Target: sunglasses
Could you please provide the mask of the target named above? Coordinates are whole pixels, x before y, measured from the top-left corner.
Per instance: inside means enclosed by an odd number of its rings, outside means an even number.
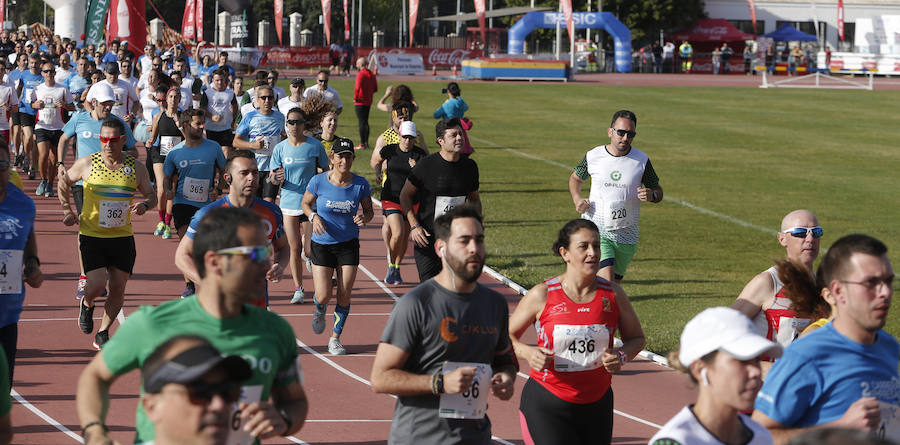
[[[268,245],[262,246],[261,244],[256,246],[241,246],[223,249],[216,251],[217,254],[226,255],[238,255],[249,256],[250,260],[256,263],[261,264],[268,262],[273,252],[272,246]]]
[[[155,68],[160,68],[161,66],[161,64],[153,64],[152,67]]]
[[[317,82],[320,83],[328,83],[328,80],[327,79],[323,80],[318,80],[317,78]]]
[[[41,70],[42,73],[53,73],[56,71],[51,69],[49,70]]]
[[[625,137],[632,138],[636,136],[636,131],[630,131],[619,129],[614,129],[613,127],[613,129],[619,137]]]
[[[794,237],[799,238],[806,238],[808,233],[812,233],[813,238],[821,238],[824,232],[822,227],[817,227],[809,228],[801,227],[795,227],[781,232],[785,234],[789,234]]]
[[[266,100],[274,100],[274,96],[268,95],[266,96],[258,96],[259,99]]]
[[[119,141],[123,136],[108,137],[104,137],[100,136],[99,138],[101,143],[113,143]]]
[[[199,405],[208,405],[216,395],[221,396],[226,403],[231,404],[235,403],[240,399],[241,391],[241,385],[235,382],[222,382],[218,383],[198,383],[184,384],[190,404]]]
[[[306,121],[300,120],[286,120],[286,124],[289,125],[296,125],[304,123]]]

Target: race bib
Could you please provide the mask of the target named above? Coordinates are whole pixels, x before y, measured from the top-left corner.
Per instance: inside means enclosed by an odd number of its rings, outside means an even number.
[[[56,112],[56,104],[54,103],[52,98],[48,97],[43,101],[44,105],[42,109],[38,110],[38,117],[41,122],[45,123],[49,123],[53,121],[54,116]]]
[[[439,217],[453,209],[465,203],[466,196],[437,196],[435,199],[435,206],[434,217],[435,221]]]
[[[262,155],[270,155],[275,147],[280,141],[280,135],[275,135],[271,136],[258,136],[257,140],[263,140],[263,148],[257,152]]]
[[[467,419],[482,419],[486,413],[488,394],[490,392],[492,369],[489,364],[479,363],[453,362],[445,362],[442,367],[442,373],[446,375],[460,367],[471,366],[476,368],[474,381],[468,391],[456,394],[440,394],[439,415],[442,418]]]
[[[182,138],[178,136],[160,136],[160,155],[167,155],[169,151],[181,142]]]
[[[609,343],[609,332],[605,325],[600,324],[586,325],[565,325],[559,324],[554,326],[553,336],[554,342],[554,370],[561,372],[576,372],[596,369],[602,366],[601,357]]]
[[[890,441],[896,443],[900,440],[900,406],[878,400],[881,416],[880,422],[876,433],[879,437]]]
[[[0,250],[0,294],[18,294],[22,292],[23,274],[22,276],[23,260],[23,251],[19,250]]]
[[[787,346],[795,340],[805,328],[809,325],[812,320],[804,318],[780,317],[779,324],[776,336],[776,341],[783,346]]]
[[[243,431],[244,421],[240,418],[241,412],[239,408],[240,403],[244,403],[248,404],[261,401],[263,385],[246,385],[241,388],[241,396],[239,401],[233,405],[231,415],[231,432],[227,440],[227,445],[252,445],[255,440],[249,433]]]
[[[28,88],[26,87],[23,92],[23,96],[28,103],[28,104],[30,108],[31,102],[31,94],[33,90],[32,88]]]
[[[99,219],[99,226],[105,228],[115,228],[125,226],[130,206],[130,201],[115,201],[101,200],[99,207],[100,212]]]
[[[614,230],[632,226],[635,222],[635,213],[626,200],[618,200],[616,201],[604,201],[604,213],[603,215],[604,227],[609,230]]]
[[[206,202],[209,196],[207,190],[209,181],[204,179],[200,179],[188,177],[185,177],[183,184],[182,193],[185,199],[195,202]]]

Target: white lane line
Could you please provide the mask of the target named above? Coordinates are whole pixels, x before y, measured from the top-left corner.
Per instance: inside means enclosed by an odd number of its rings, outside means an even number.
[[[73,439],[79,443],[84,443],[82,438],[60,423],[33,405],[21,396],[18,392],[13,389],[10,394],[17,402],[60,431]]]
[[[669,201],[688,208],[703,214],[724,220],[741,226],[754,229],[769,234],[773,235],[777,233],[775,230],[765,227],[753,224],[725,214],[701,207],[686,201],[671,196],[667,194],[665,200]],[[544,162],[548,164],[560,167],[572,172],[573,167],[559,162],[543,158],[539,156],[508,147],[500,145],[488,140],[475,136],[469,135],[469,139],[489,145],[526,158]]]
[[[287,436],[286,439],[287,439],[294,443],[304,445],[309,445],[308,443],[304,441],[293,436]]]
[[[362,271],[374,282],[387,294],[395,301],[399,299],[399,298],[393,291],[386,287],[384,283],[380,280],[371,272],[364,266],[361,263],[358,268]]]

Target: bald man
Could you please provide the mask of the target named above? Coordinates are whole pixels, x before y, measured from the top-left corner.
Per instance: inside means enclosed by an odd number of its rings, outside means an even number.
[[[779,279],[774,265],[754,277],[744,288],[732,306],[753,320],[759,331],[769,339],[787,347],[812,320],[800,317],[791,309],[791,301],[781,293],[783,285]],[[820,239],[823,233],[815,215],[807,210],[794,210],[783,218],[777,238],[786,251],[786,259],[804,267],[811,271],[819,252]],[[774,359],[764,356],[763,371],[767,371]]]

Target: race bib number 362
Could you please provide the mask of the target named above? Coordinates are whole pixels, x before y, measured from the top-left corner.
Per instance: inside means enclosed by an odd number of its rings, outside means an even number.
[[[441,372],[446,375],[460,367],[470,366],[476,368],[474,381],[468,390],[458,394],[440,394],[439,416],[443,418],[466,419],[482,419],[486,412],[488,395],[491,385],[492,369],[490,365],[482,363],[450,362],[444,362]]]
[[[130,201],[112,201],[105,200],[100,201],[99,210],[99,226],[105,228],[115,228],[125,226],[126,224],[129,213]]]

